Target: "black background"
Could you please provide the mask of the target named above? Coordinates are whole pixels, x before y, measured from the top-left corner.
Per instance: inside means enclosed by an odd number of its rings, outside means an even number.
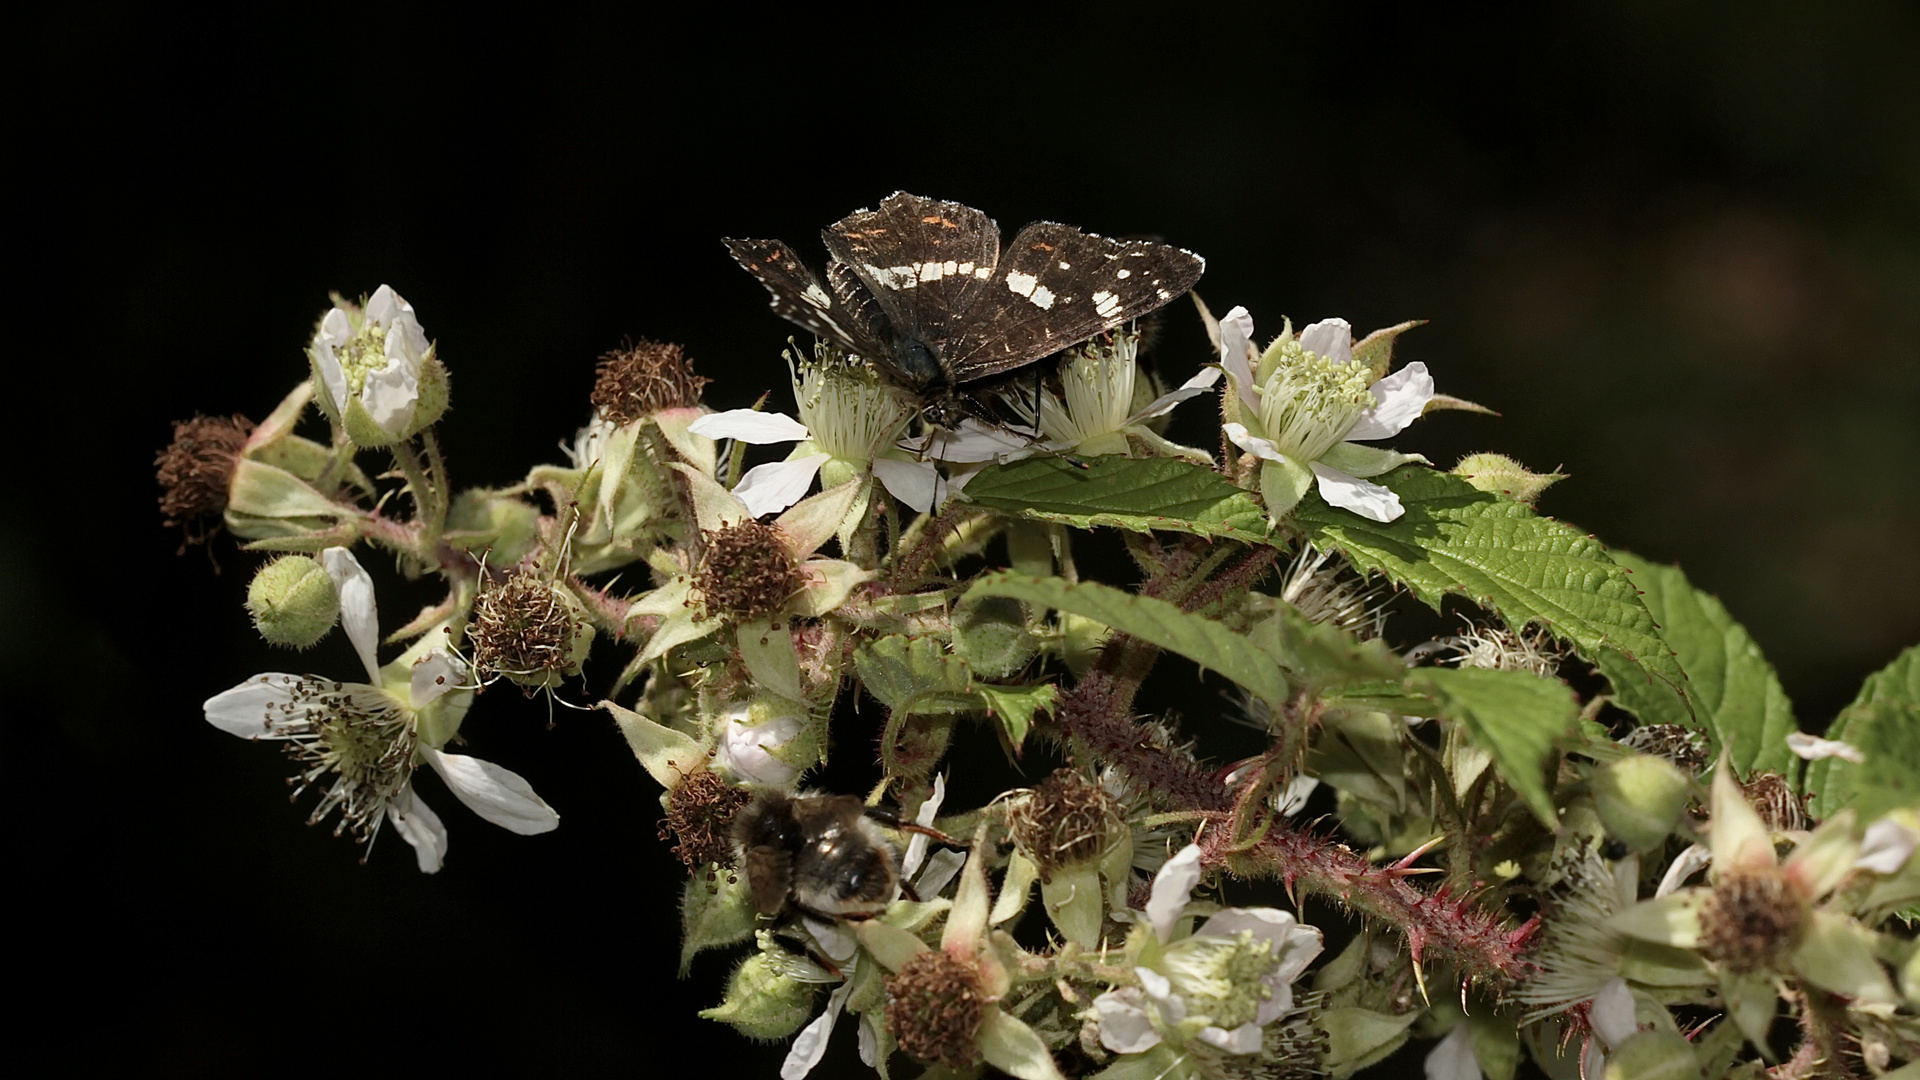
[[[471,750],[520,771],[566,818],[560,831],[528,840],[491,828],[424,783],[452,833],[446,870],[425,879],[398,838],[383,839],[368,865],[286,805],[279,755],[208,728],[198,703],[255,672],[289,665],[254,638],[239,604],[253,559],[217,542],[221,573],[158,524],[151,457],[193,412],[265,414],[304,372],[301,349],[330,289],[363,294],[388,281],[414,303],[455,378],[443,439],[461,484],[511,483],[585,420],[594,358],[629,334],[684,342],[724,408],[785,388],[777,352],[789,332],[716,242],[721,235],[784,236],[817,260],[816,229],[899,188],[981,206],[1007,230],[1044,216],[1110,234],[1157,234],[1210,260],[1201,290],[1217,311],[1243,302],[1263,331],[1339,313],[1361,329],[1421,317],[1401,356],[1428,362],[1442,389],[1504,413],[1429,417],[1396,442],[1444,464],[1486,448],[1573,473],[1542,508],[1652,558],[1678,561],[1744,621],[1779,668],[1804,725],[1816,729],[1920,630],[1915,457],[1920,451],[1920,18],[1909,4],[1700,3],[1695,5],[1023,4],[621,14],[537,9],[487,19],[398,9],[63,5],[17,25],[11,46],[9,507],[0,536],[4,791],[12,827],[12,981],[35,1003],[15,1011],[11,1055],[73,1068],[128,1062],[165,1074],[392,1073],[454,1067],[595,1075],[684,1061],[772,1077],[783,1047],[753,1048],[692,1012],[716,1000],[729,960],[710,956],[675,982],[677,868],[655,836],[656,793],[602,715],[564,713],[548,731],[544,704],[489,693],[466,726]],[[1178,378],[1206,358],[1198,325],[1178,311],[1161,358]],[[380,592],[389,629],[428,595],[387,578]],[[356,670],[343,641],[297,660],[324,674]],[[845,1028],[823,1076],[850,1060]]]

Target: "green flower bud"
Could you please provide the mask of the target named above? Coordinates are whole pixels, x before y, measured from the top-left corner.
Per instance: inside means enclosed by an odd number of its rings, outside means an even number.
[[[1674,1032],[1657,1030],[1639,1033],[1625,1040],[1608,1058],[1604,1073],[1605,1080],[1696,1080],[1700,1075],[1700,1064],[1687,1040]]]
[[[1496,453],[1477,453],[1462,458],[1452,471],[1477,489],[1487,492],[1505,494],[1530,507],[1546,489],[1566,476],[1560,473],[1534,474],[1513,459]]]
[[[1665,759],[1651,755],[1638,754],[1601,767],[1590,782],[1598,814],[1608,833],[1637,850],[1646,851],[1665,839],[1671,832],[1688,801],[1692,783],[1687,774]]]
[[[813,986],[797,981],[778,971],[767,953],[757,953],[744,960],[731,977],[722,1004],[699,1012],[701,1017],[728,1023],[749,1038],[771,1041],[788,1038],[812,1017]]]
[[[985,597],[964,605],[956,612],[954,644],[959,655],[966,660],[976,674],[991,678],[1009,677],[1028,663],[1037,651],[1037,644],[1029,630],[1026,610],[1021,602],[1009,597]]]
[[[249,585],[247,606],[256,627],[263,637],[272,644],[305,650],[324,638],[338,620],[340,608],[338,593],[332,579],[316,559],[304,555],[291,555],[277,559],[261,568]]]

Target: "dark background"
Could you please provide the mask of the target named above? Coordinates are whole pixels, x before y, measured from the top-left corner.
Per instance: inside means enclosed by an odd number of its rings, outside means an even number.
[[[520,771],[567,819],[558,832],[529,840],[486,826],[425,780],[453,838],[446,870],[424,879],[396,836],[381,841],[368,866],[286,804],[280,756],[208,728],[198,703],[253,673],[289,665],[254,638],[239,603],[254,560],[216,542],[221,572],[159,525],[151,457],[193,412],[265,414],[305,371],[301,350],[330,289],[363,294],[388,281],[414,303],[454,374],[444,441],[461,484],[511,483],[586,419],[594,358],[629,334],[684,342],[724,408],[785,387],[777,352],[789,332],[716,242],[721,235],[784,236],[817,260],[816,229],[899,188],[978,205],[1011,229],[1042,216],[1110,234],[1157,234],[1208,257],[1202,291],[1217,311],[1244,302],[1263,331],[1339,313],[1362,329],[1424,317],[1401,356],[1428,362],[1442,389],[1504,413],[1429,417],[1395,443],[1445,464],[1482,448],[1574,474],[1542,506],[1644,556],[1677,561],[1745,623],[1779,669],[1804,725],[1816,729],[1920,630],[1915,457],[1920,450],[1920,14],[1898,2],[1686,5],[1101,4],[883,7],[665,17],[546,11],[491,21],[390,9],[65,5],[16,25],[10,83],[13,278],[10,508],[0,531],[0,735],[16,897],[13,981],[38,1003],[15,1015],[12,1054],[75,1068],[130,1060],[162,1074],[391,1073],[453,1067],[596,1075],[685,1060],[772,1077],[784,1047],[753,1048],[692,1012],[715,1001],[730,960],[710,956],[675,982],[677,867],[654,836],[656,794],[602,715],[563,713],[548,731],[544,704],[489,693],[466,726],[471,750]],[[1162,359],[1181,378],[1207,353],[1192,316],[1176,311]],[[335,639],[295,663],[351,677],[352,654]],[[387,628],[427,597],[381,578]]]

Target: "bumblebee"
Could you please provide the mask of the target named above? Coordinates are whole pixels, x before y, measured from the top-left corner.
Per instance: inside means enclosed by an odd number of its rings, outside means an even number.
[[[883,912],[899,891],[913,897],[900,878],[900,854],[882,826],[924,834],[948,844],[957,842],[935,830],[902,822],[890,812],[867,807],[855,796],[763,790],[756,793],[734,818],[732,829],[755,909],[770,917],[793,911],[827,921],[870,918]]]

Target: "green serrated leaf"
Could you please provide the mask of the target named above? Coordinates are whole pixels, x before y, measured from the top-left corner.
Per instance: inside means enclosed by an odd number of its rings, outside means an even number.
[[[1796,729],[1792,708],[1774,669],[1743,626],[1734,620],[1717,598],[1694,587],[1677,567],[1656,565],[1628,552],[1613,551],[1612,558],[1630,571],[1645,603],[1685,671],[1695,711],[1711,740],[1713,758],[1726,746],[1736,770],[1744,776],[1757,769],[1791,775],[1794,759],[1784,739]],[[1663,723],[1692,727],[1697,724],[1677,697],[1619,654],[1607,651],[1594,659],[1613,684],[1616,702],[1648,724]]]
[[[1010,687],[979,683],[973,689],[985,702],[987,708],[1005,732],[1011,745],[1016,751],[1021,748],[1038,712],[1052,712],[1058,696],[1058,688],[1051,683],[1028,687]]]
[[[968,483],[963,495],[973,503],[1013,517],[1061,523],[1080,528],[1111,526],[1138,532],[1161,530],[1237,538],[1253,544],[1268,540],[1268,518],[1258,499],[1208,467],[1175,458],[1130,458],[1102,455],[1078,465],[1058,457],[1037,457],[985,468]]]
[[[1596,541],[1505,496],[1480,491],[1460,477],[1417,466],[1407,466],[1373,479],[1396,492],[1406,512],[1392,523],[1378,523],[1328,505],[1314,491],[1295,509],[1294,520],[1316,546],[1341,552],[1360,570],[1382,572],[1437,609],[1444,594],[1457,593],[1498,612],[1511,628],[1536,623],[1569,640],[1590,660],[1610,650],[1638,667],[1680,699],[1679,708],[1686,710],[1684,676],[1628,575]]]
[[[1905,650],[1891,664],[1867,677],[1853,703],[1841,712],[1825,734],[1827,738],[1849,742],[1866,754],[1866,763],[1857,765],[1835,757],[1810,762],[1804,788],[1815,797],[1811,811],[1821,819],[1832,817],[1864,791],[1876,790],[1895,797],[1888,805],[1897,805],[1899,786],[1887,791],[1885,780],[1899,781],[1898,770],[1906,768],[1909,784],[1920,778],[1920,761],[1912,760],[1920,749],[1913,742],[1920,739],[1920,645]],[[1868,801],[1876,804],[1887,801],[1878,794]],[[1889,766],[1895,775],[1887,776]],[[1864,814],[1871,806],[1861,807]]]
[[[979,711],[984,705],[970,690],[971,675],[964,661],[948,655],[943,644],[935,638],[888,635],[861,647],[855,654],[856,668],[867,691],[893,711],[915,713],[946,713]]]
[[[1573,730],[1579,709],[1571,690],[1560,682],[1525,673],[1471,668],[1422,668],[1408,676],[1407,685],[1436,699],[1443,717],[1465,724],[1472,739],[1492,753],[1500,774],[1549,828],[1557,824],[1550,788],[1542,773],[1557,740]]]
[[[683,938],[679,976],[687,977],[694,955],[706,949],[723,947],[752,937],[759,916],[751,903],[746,883],[741,875],[719,872],[711,882],[704,873],[695,872],[685,885],[681,907]]]
[[[989,595],[1009,596],[1089,618],[1181,655],[1228,678],[1276,706],[1287,697],[1287,683],[1272,658],[1246,638],[1209,619],[1186,612],[1168,601],[1134,595],[1099,583],[1071,584],[1057,577],[1034,578],[1003,571],[983,576],[967,593],[967,598]]]

